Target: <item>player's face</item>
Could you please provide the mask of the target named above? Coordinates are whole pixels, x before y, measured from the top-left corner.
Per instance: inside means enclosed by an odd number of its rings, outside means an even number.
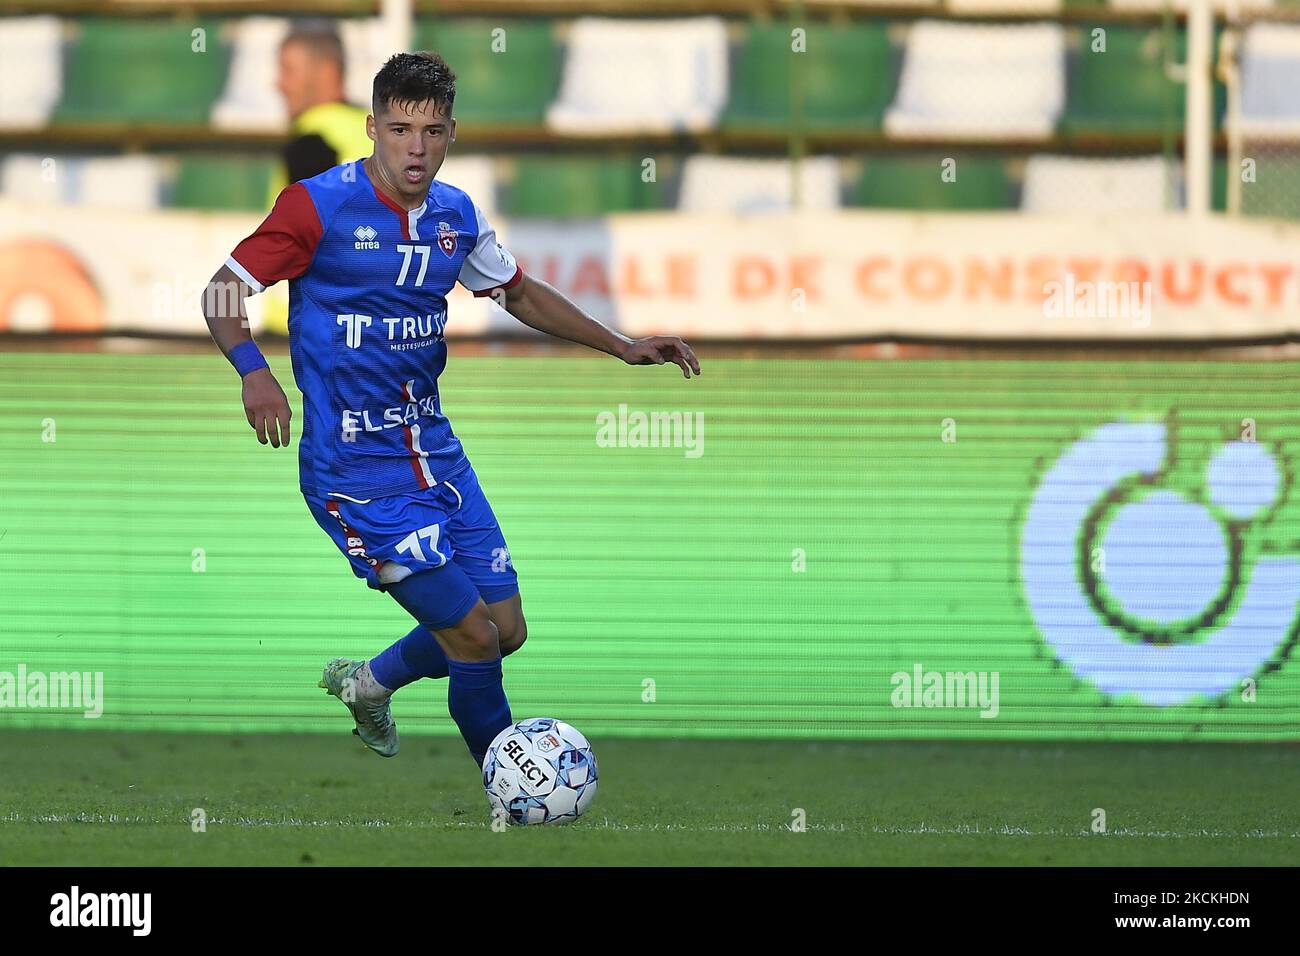
[[[445,159],[448,148],[455,136],[455,122],[446,106],[428,101],[422,103],[390,103],[379,115],[367,118],[367,133],[376,144],[375,158],[378,171],[386,186],[405,199],[417,204],[424,199],[432,182]]]

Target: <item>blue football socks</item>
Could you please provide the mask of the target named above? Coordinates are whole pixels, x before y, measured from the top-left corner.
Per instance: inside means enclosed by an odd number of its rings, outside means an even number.
[[[449,673],[448,662],[444,651],[431,632],[422,625],[417,625],[412,631],[370,660],[371,672],[376,681],[384,687],[394,691],[424,677],[435,678],[447,677]]]
[[[498,657],[488,661],[447,661],[450,674],[448,708],[477,764],[482,765],[487,749],[497,734],[512,723],[511,713],[502,683],[502,660]]]

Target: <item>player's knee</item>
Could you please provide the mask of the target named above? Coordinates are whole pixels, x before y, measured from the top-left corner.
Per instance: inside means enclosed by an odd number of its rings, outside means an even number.
[[[500,636],[500,644],[502,656],[508,656],[521,648],[527,639],[527,626],[523,616],[519,615],[516,619],[503,627],[499,628]]]
[[[456,651],[467,660],[490,660],[502,655],[499,630],[487,614],[471,612],[452,629],[449,635]]]

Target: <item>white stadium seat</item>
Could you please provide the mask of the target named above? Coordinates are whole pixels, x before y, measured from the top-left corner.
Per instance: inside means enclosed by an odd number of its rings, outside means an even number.
[[[162,180],[162,164],[157,158],[150,156],[118,156],[114,157],[86,159],[81,163],[79,202],[89,205],[140,209],[157,207],[160,203]]]
[[[0,192],[9,198],[31,201],[72,203],[118,208],[147,209],[159,206],[163,174],[163,162],[153,156],[121,156],[103,157],[45,156],[30,154],[16,154],[6,157],[0,168]]]
[[[474,155],[460,156],[454,154],[455,145],[437,176],[438,181],[457,187],[468,194],[490,221],[496,213],[495,192],[497,178],[494,173],[494,166],[492,158]]]
[[[1300,89],[1300,25],[1254,23],[1246,30],[1240,50],[1241,84],[1241,130],[1247,136],[1275,136],[1289,139],[1300,138],[1300,101],[1296,98]]]
[[[832,7],[837,8],[854,7],[860,10],[868,10],[872,8],[932,8],[938,11],[943,7],[943,0],[804,0],[807,7]]]
[[[60,97],[62,88],[62,23],[56,16],[35,16],[31,17],[0,17],[0,128],[27,128],[44,126]]]
[[[693,155],[686,160],[678,206],[682,212],[727,213],[782,212],[792,209],[790,160],[746,159]],[[837,209],[840,204],[840,178],[838,161],[833,157],[805,158],[799,165],[800,209],[823,211]]]
[[[250,17],[238,22],[233,56],[226,88],[213,110],[212,121],[214,126],[225,129],[285,129],[289,123],[288,114],[282,97],[276,88],[279,46],[290,27],[289,20],[273,17]],[[370,105],[373,78],[391,53],[391,43],[384,23],[380,18],[342,19],[337,25],[345,59],[345,96],[348,102],[364,106]]]
[[[287,127],[289,118],[285,103],[277,88],[279,46],[290,28],[288,19],[267,17],[249,17],[235,22],[232,60],[223,94],[214,106],[211,119],[213,126],[219,129],[262,130],[282,130]]]
[[[1065,38],[1062,24],[978,25],[922,20],[909,31],[896,101],[886,112],[883,126],[888,135],[903,138],[951,138],[979,140],[1046,138],[1051,135],[1065,103]]]
[[[0,167],[0,193],[9,198],[20,200],[47,202],[72,201],[75,197],[72,190],[75,184],[70,163],[76,162],[65,157],[44,156],[31,154],[13,154],[6,157]]]
[[[1135,14],[1143,14],[1162,13],[1167,6],[1176,12],[1185,12],[1188,8],[1188,0],[1109,0],[1110,8],[1124,13]],[[1236,9],[1238,13],[1271,9],[1275,5],[1274,0],[1236,0]],[[1228,0],[1212,0],[1212,8],[1217,13],[1227,13],[1232,3]]]
[[[386,24],[379,18],[367,18],[357,19],[347,18],[339,21],[339,35],[344,47],[345,61],[345,95],[348,102],[368,108],[371,103],[374,77],[394,52]]]
[[[1059,14],[1064,9],[1064,0],[946,0],[945,9],[948,14],[954,16],[1036,15],[1047,16]]]
[[[1050,213],[1161,212],[1182,206],[1181,189],[1177,166],[1170,167],[1161,156],[1112,159],[1099,159],[1035,154],[1026,165],[1021,204],[1022,211],[1033,213]],[[1171,174],[1174,178],[1172,205],[1166,200],[1167,182]]]
[[[547,125],[555,132],[580,135],[599,135],[644,132],[700,131],[714,126],[727,97],[727,42],[724,21],[713,16],[685,19],[650,21],[583,18],[572,24],[559,96],[548,110]]]

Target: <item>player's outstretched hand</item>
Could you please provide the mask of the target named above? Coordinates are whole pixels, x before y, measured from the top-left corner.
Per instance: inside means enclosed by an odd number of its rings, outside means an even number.
[[[622,360],[631,365],[662,364],[668,361],[675,363],[683,370],[684,377],[690,379],[692,371],[697,375],[701,374],[700,364],[693,351],[679,336],[652,336],[634,341],[622,355]]]
[[[255,429],[259,442],[265,445],[269,442],[274,447],[288,446],[290,439],[290,428],[291,410],[284,392],[269,369],[262,368],[251,372],[243,378],[242,395],[248,423]]]

